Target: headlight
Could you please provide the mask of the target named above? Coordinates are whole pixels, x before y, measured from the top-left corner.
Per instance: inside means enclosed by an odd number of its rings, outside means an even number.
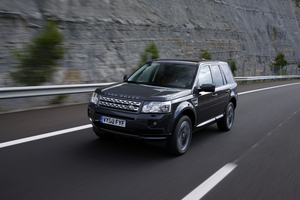
[[[143,113],[166,113],[171,112],[171,103],[170,101],[166,102],[149,102],[145,101],[142,110]]]
[[[99,95],[97,93],[93,92],[90,102],[94,104],[97,104],[99,99]]]

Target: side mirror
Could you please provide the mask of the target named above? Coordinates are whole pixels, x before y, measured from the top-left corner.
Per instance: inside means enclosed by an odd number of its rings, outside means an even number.
[[[215,92],[215,85],[213,84],[202,84],[202,85],[199,89],[198,87],[198,92],[204,91],[205,92]]]
[[[124,82],[128,77],[128,75],[124,75],[123,80]]]

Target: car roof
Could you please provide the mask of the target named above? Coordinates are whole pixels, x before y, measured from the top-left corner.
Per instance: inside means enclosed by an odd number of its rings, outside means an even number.
[[[196,64],[199,63],[199,64],[202,63],[214,63],[225,62],[223,61],[210,60],[200,59],[157,59],[149,61],[150,62],[154,61],[155,62],[191,62]]]

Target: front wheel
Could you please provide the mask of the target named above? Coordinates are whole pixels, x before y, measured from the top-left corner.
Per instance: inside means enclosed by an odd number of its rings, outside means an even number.
[[[229,102],[229,104],[227,106],[224,117],[221,118],[220,121],[217,122],[217,127],[218,125],[219,130],[224,131],[228,131],[232,128],[234,120],[235,112],[234,106],[232,102]]]
[[[191,142],[192,134],[192,127],[190,118],[184,115],[179,120],[175,128],[171,137],[169,138],[168,143],[167,149],[170,153],[178,156],[184,154],[187,150]]]

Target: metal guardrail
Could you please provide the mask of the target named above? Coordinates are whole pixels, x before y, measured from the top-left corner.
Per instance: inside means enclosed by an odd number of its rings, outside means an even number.
[[[268,80],[285,79],[289,79],[300,78],[300,75],[285,75],[281,76],[261,76],[245,77],[235,77],[235,81],[251,81],[264,80]]]
[[[98,87],[113,84],[114,82],[110,83],[106,83],[90,84],[65,85],[61,85],[39,86],[17,87],[8,87],[0,88],[0,99],[20,98],[25,97],[45,96],[54,95],[66,94],[83,93],[92,92]]]
[[[112,82],[110,83],[87,84],[69,85],[59,85],[43,86],[39,86],[17,87],[8,87],[0,88],[0,99],[22,98],[26,97],[45,96],[53,95],[68,94],[83,93],[92,92],[98,87],[108,85],[115,83],[116,82]],[[282,76],[265,76],[243,77],[235,77],[236,82],[237,81],[247,81],[266,80],[285,79],[300,78],[300,75],[286,75]]]

